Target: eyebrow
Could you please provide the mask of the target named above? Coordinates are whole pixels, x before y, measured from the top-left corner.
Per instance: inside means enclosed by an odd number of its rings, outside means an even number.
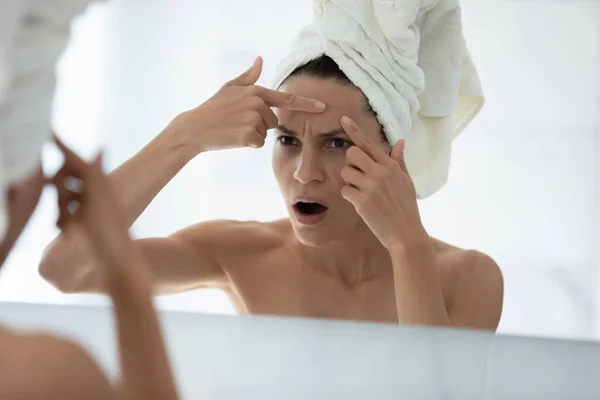
[[[319,133],[317,134],[318,136],[326,139],[333,138],[334,138],[341,134],[347,137],[347,135],[343,128],[338,128],[333,130]],[[276,129],[287,135],[298,137],[297,133],[284,125],[277,125]]]

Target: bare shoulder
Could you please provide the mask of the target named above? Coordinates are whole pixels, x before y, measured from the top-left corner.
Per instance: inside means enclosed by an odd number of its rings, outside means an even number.
[[[504,291],[503,275],[499,266],[490,256],[480,251],[469,249],[462,249],[434,239],[434,246],[438,263],[439,272],[447,301],[447,307],[454,325],[486,329],[496,329],[501,315]]]
[[[180,238],[184,238],[190,242],[205,243],[209,243],[212,245],[217,245],[227,248],[233,247],[246,250],[256,249],[256,245],[260,248],[264,246],[268,247],[281,242],[281,235],[285,229],[285,220],[281,220],[270,222],[227,220],[213,220],[200,223],[189,227],[178,232],[176,236]]]
[[[0,399],[24,398],[48,399],[65,398],[84,398],[94,400],[114,399],[114,392],[108,379],[100,367],[82,347],[72,341],[42,333],[28,334],[15,334],[3,335],[0,346],[3,350],[3,360],[10,364],[10,369],[1,369],[10,372],[0,377]]]
[[[219,259],[244,258],[263,255],[282,246],[291,228],[288,219],[284,219],[271,222],[224,220],[215,220],[200,223],[178,232],[177,237],[193,245],[201,246]]]
[[[497,263],[489,256],[482,252],[471,249],[463,249],[449,244],[433,238],[434,247],[438,261],[441,276],[453,280],[462,280],[474,274],[480,277],[489,275],[491,278],[502,279],[501,271]]]

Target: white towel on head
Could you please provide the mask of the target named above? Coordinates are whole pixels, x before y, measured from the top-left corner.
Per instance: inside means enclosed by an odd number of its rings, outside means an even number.
[[[419,198],[427,197],[443,187],[448,177],[452,141],[480,110],[484,103],[480,82],[463,37],[460,5],[458,0],[313,0],[314,22],[301,31],[292,44],[289,54],[282,60],[277,69],[274,87],[278,88],[295,69],[323,55],[331,57],[354,84],[363,91],[383,127],[388,141],[393,145],[401,138],[406,139],[405,159]]]
[[[55,65],[69,41],[71,23],[74,17],[82,13],[86,8],[90,0],[55,0],[51,1],[31,0],[3,0],[0,6],[0,240],[3,239],[7,225],[6,194],[10,185],[26,178],[32,174],[40,161],[43,143],[50,138],[51,129],[50,124],[55,85]]]

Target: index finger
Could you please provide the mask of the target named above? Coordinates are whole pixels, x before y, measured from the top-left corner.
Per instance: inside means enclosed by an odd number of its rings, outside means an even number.
[[[315,113],[322,113],[326,107],[324,103],[315,99],[295,95],[291,93],[268,89],[263,87],[257,87],[257,95],[266,102],[265,103],[271,107],[280,108],[289,110],[300,111]]]
[[[369,138],[365,135],[354,121],[345,115],[341,120],[343,129],[355,145],[361,149],[375,161],[375,162],[383,164],[388,162],[392,159]]]

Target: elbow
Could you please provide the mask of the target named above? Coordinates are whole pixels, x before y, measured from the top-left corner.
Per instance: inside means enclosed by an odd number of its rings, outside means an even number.
[[[38,272],[41,277],[47,282],[58,290],[63,293],[69,293],[68,287],[64,284],[64,280],[60,278],[62,277],[57,273],[57,269],[55,263],[48,259],[43,259],[40,263],[38,268]]]
[[[77,293],[77,288],[72,279],[73,274],[69,273],[67,266],[64,262],[62,262],[52,255],[52,251],[45,253],[38,267],[38,272],[41,277],[52,286],[61,292],[67,294]]]
[[[87,290],[90,283],[94,283],[95,279],[93,272],[95,268],[95,262],[94,258],[90,256],[91,250],[87,244],[85,238],[75,231],[68,231],[62,233],[52,242],[46,247],[38,268],[39,275],[51,285],[63,293],[68,294],[81,293]]]

